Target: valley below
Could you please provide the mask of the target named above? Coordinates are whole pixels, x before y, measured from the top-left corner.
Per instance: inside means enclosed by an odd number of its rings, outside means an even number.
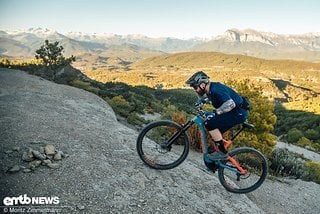
[[[320,93],[320,64],[310,62],[287,60],[268,60],[239,55],[232,55],[214,52],[186,52],[168,55],[152,57],[134,62],[127,65],[126,69],[119,68],[114,70],[106,69],[87,70],[83,71],[88,77],[103,83],[110,82],[120,82],[135,86],[147,86],[153,88],[169,89],[180,88],[189,88],[184,82],[196,71],[202,70],[211,77],[211,81],[214,81],[227,83],[231,81],[243,81],[247,80],[263,89],[263,95],[271,100],[275,100],[277,104],[281,104],[292,110],[301,110],[310,112],[320,114],[320,101],[319,97]],[[313,102],[313,108],[308,105],[303,105],[303,103],[309,103]]]

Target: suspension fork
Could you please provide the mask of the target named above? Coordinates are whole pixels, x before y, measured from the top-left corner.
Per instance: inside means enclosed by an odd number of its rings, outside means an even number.
[[[174,133],[174,134],[166,143],[165,141],[163,145],[161,145],[162,148],[170,150],[172,146],[172,145],[181,135],[182,134],[186,132],[188,128],[190,128],[193,124],[195,122],[191,121],[189,121],[181,127],[183,128],[178,131],[179,132]]]

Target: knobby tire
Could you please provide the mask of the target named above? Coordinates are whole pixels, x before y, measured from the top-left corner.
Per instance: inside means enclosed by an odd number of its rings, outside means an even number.
[[[182,126],[172,121],[163,120],[161,121],[152,122],[142,129],[138,136],[136,144],[137,151],[142,161],[150,167],[156,169],[164,170],[171,169],[177,166],[183,162],[186,158],[189,152],[189,140],[187,134],[183,130]],[[173,144],[171,150],[162,148],[161,143],[167,142],[176,132],[181,132],[177,139]]]
[[[218,168],[218,174],[219,180],[226,190],[230,192],[243,194],[244,193],[248,193],[253,191],[260,187],[266,178],[267,174],[267,162],[263,154],[256,150],[252,148],[246,147],[241,147],[229,152],[229,156],[233,157],[246,171],[247,169],[247,174],[243,175],[240,175],[236,173],[222,167]],[[229,161],[225,161],[224,164],[228,165],[235,168]]]

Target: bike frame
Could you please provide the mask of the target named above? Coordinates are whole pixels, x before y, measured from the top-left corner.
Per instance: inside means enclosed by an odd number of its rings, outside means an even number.
[[[191,119],[192,124],[191,125],[194,123],[199,127],[200,133],[202,150],[203,154],[208,154],[208,145],[207,136],[205,131],[204,120],[199,116],[195,116],[195,117]]]
[[[199,128],[200,132],[202,151],[205,159],[208,154],[209,153],[208,148],[207,134],[206,133],[204,123],[204,119],[199,115],[198,115],[193,118],[186,124],[183,127],[182,131],[184,132],[195,123]],[[215,161],[215,165],[216,164],[220,167],[222,167],[235,172],[240,175],[241,174],[246,174],[246,170],[243,169],[235,159],[230,156],[229,155],[228,159],[236,168],[237,169],[228,166],[224,164],[220,161]],[[170,145],[180,136],[181,132],[177,132],[169,141],[168,144]],[[243,129],[242,127],[234,136],[233,136],[231,140],[233,140]],[[217,151],[218,149],[216,145],[214,145],[214,149]]]

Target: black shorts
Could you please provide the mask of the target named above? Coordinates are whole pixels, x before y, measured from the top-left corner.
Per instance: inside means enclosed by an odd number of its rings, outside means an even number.
[[[245,122],[249,114],[248,110],[246,110],[236,107],[236,108],[229,112],[218,115],[215,116],[209,119],[204,122],[206,128],[210,131],[210,130],[219,129],[222,134],[234,126],[241,123]]]

